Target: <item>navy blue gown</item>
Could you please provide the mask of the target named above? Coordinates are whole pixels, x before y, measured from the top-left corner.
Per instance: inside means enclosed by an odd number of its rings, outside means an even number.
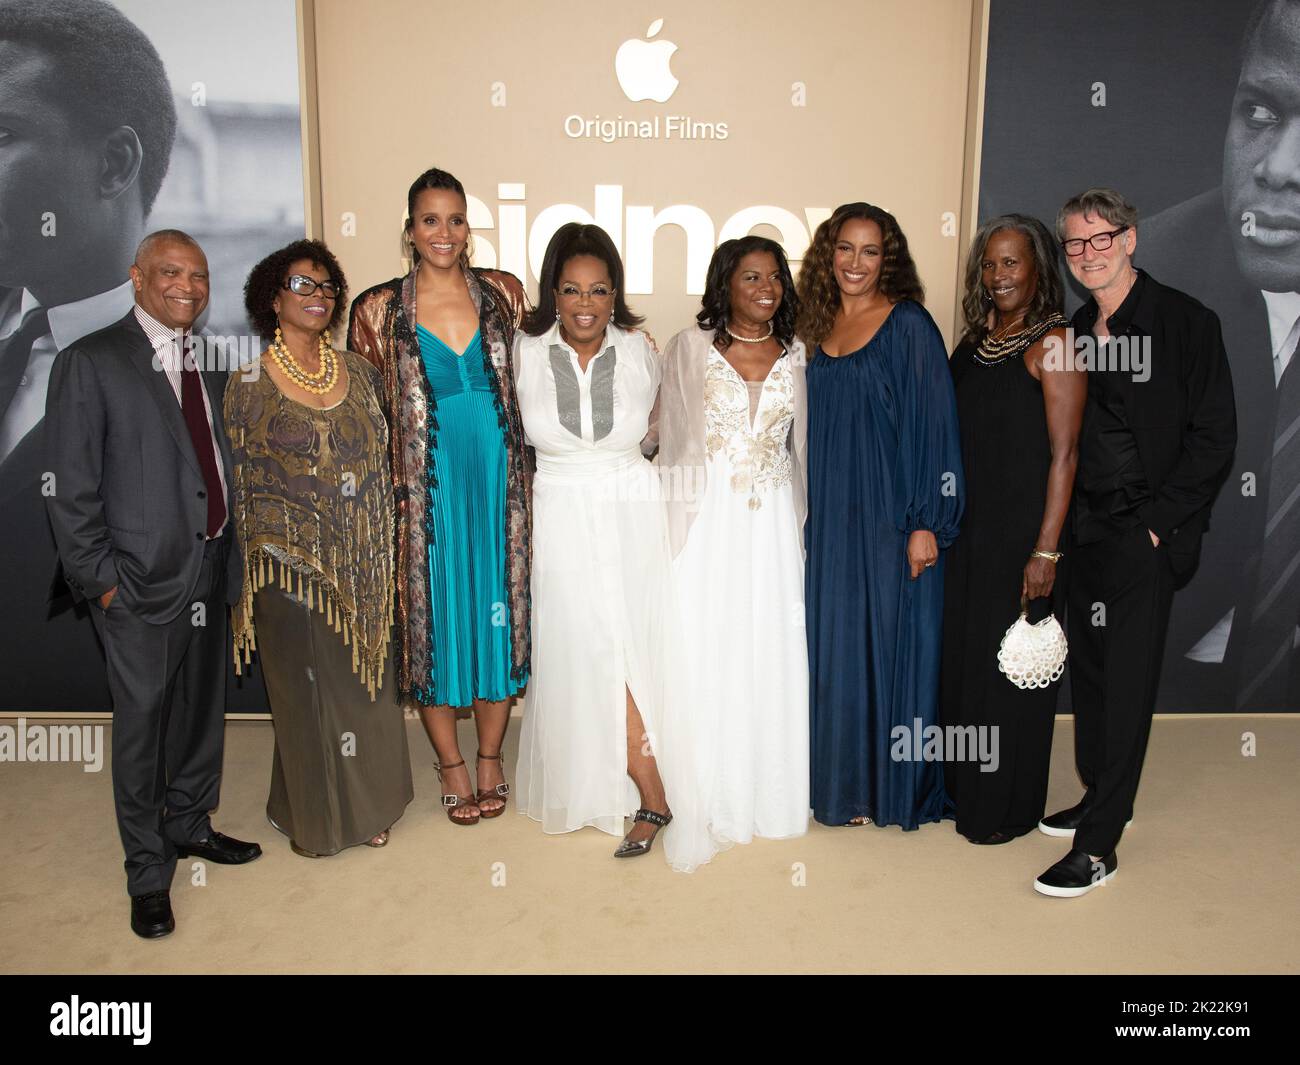
[[[811,679],[811,801],[816,821],[837,826],[859,816],[911,830],[945,816],[943,762],[924,758],[925,729],[937,723],[943,600],[943,558],[912,581],[906,555],[907,537],[918,528],[933,532],[941,549],[951,544],[958,531],[964,493],[954,391],[942,337],[926,309],[907,299],[896,304],[875,336],[862,349],[836,358],[817,347],[807,369],[809,509],[806,531],[806,611]]]

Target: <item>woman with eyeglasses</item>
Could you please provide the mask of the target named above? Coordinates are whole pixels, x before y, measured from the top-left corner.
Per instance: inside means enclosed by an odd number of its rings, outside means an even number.
[[[383,398],[393,427],[392,474],[397,502],[397,568],[398,687],[417,704],[436,755],[444,809],[454,825],[469,826],[504,813],[510,790],[503,771],[502,747],[511,701],[527,684],[529,673],[529,496],[526,454],[510,362],[515,333],[526,302],[522,286],[512,274],[469,266],[471,237],[464,186],[448,172],[433,168],[419,176],[409,189],[405,239],[413,261],[411,272],[363,292],[352,304],[349,344],[382,370]],[[478,742],[474,783],[459,749],[456,710],[472,709]]]
[[[232,514],[246,566],[243,593],[232,613],[236,669],[241,670],[256,649],[271,709],[276,740],[267,815],[299,855],[318,858],[361,843],[379,848],[414,795],[405,726],[389,666],[393,583],[392,554],[393,502],[388,466],[388,429],[378,396],[380,376],[362,357],[334,347],[330,331],[341,323],[347,285],[335,256],[319,241],[299,240],[256,264],[245,285],[245,305],[251,323],[270,344],[255,367],[231,374],[223,403],[233,454]]]
[[[634,823],[613,856],[634,857],[648,853],[659,829],[673,821],[674,773],[681,771],[668,699],[665,642],[670,627],[668,538],[657,478],[642,449],[661,378],[660,359],[624,299],[622,263],[609,236],[597,226],[569,223],[557,230],[544,255],[537,307],[526,317],[514,358],[519,403],[527,438],[537,454],[533,491],[533,670],[521,728],[518,779],[521,811],[541,822],[545,833],[564,833],[588,826],[621,837],[628,816]],[[680,829],[674,824],[665,843],[670,853]]]

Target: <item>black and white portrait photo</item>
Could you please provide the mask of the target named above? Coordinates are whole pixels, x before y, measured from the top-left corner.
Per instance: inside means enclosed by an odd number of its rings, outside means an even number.
[[[129,271],[140,238],[159,227],[181,227],[202,242],[210,260],[212,299],[203,327],[224,337],[248,335],[240,293],[249,268],[269,250],[303,234],[304,217],[295,10],[292,0],[237,0],[214,6],[193,0],[164,4],[136,0],[0,0],[0,537],[5,559],[5,607],[0,613],[2,704],[14,710],[108,709],[100,650],[83,607],[75,609],[60,574],[43,498],[58,489],[42,469],[44,412],[50,370],[58,350],[121,319],[134,306]]]

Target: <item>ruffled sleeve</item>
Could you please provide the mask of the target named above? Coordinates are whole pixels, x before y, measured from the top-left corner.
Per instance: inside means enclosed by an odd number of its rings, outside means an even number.
[[[933,531],[940,548],[948,546],[958,534],[965,494],[954,388],[943,340],[931,316],[918,304],[907,300],[891,313],[903,316],[895,325],[890,354],[894,361],[894,377],[899,406],[899,446],[894,479],[895,525],[906,534],[919,530]]]

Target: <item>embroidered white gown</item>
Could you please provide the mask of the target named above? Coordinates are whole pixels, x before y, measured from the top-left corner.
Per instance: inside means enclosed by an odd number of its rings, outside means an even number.
[[[674,565],[674,583],[686,662],[685,685],[699,809],[709,828],[705,851],[686,857],[691,865],[707,860],[712,852],[755,837],[786,838],[806,833],[809,813],[808,663],[804,624],[804,564],[792,487],[792,457],[786,445],[794,417],[792,373],[787,354],[777,360],[763,385],[752,425],[747,384],[719,352],[710,345],[704,374],[706,485],[700,507]]]
[[[624,819],[639,807],[638,792],[627,774],[625,689],[631,691],[647,730],[675,819],[659,840],[664,845],[680,832],[675,795],[690,778],[683,747],[676,743],[666,690],[671,588],[667,527],[656,471],[640,452],[662,373],[659,358],[642,335],[609,326],[605,348],[583,370],[555,326],[541,337],[521,337],[515,356],[516,392],[527,441],[535,448],[532,543],[532,667],[523,713],[516,784],[520,811],[541,822],[544,832],[563,833],[590,825],[618,837],[625,833]]]

